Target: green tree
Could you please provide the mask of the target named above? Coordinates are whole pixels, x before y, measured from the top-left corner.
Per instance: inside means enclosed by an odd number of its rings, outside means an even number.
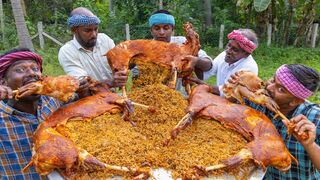
[[[34,49],[29,33],[24,17],[20,0],[11,0],[11,3],[14,17],[18,35],[19,41],[19,46],[22,47],[28,48],[32,50],[34,50]]]

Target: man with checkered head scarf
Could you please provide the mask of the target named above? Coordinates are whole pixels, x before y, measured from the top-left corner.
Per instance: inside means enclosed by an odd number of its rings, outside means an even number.
[[[114,41],[110,37],[103,33],[98,33],[99,24],[101,23],[100,19],[96,16],[89,10],[83,7],[80,7],[73,10],[70,15],[68,19],[67,23],[73,34],[73,39],[67,43],[60,49],[58,58],[61,65],[66,73],[73,76],[78,77],[89,76],[94,79],[107,84],[112,87],[120,87],[126,84],[128,72],[124,71],[118,71],[113,75],[111,69],[105,56],[102,56],[105,54],[111,49],[115,46]]]
[[[282,121],[281,118],[275,117],[275,114],[271,111],[264,107],[256,104],[247,100],[246,104],[264,113],[270,118],[282,137],[290,153],[298,160],[299,164],[292,164],[291,168],[285,173],[278,170],[272,167],[268,168],[264,179],[320,179],[319,169],[320,171],[320,108],[319,104],[313,103],[308,101],[307,98],[319,91],[320,81],[320,76],[318,71],[316,70],[301,64],[287,64],[278,68],[273,78],[269,79],[266,89],[273,100],[278,104],[280,112],[285,115],[288,119],[296,125],[293,132],[293,136],[287,137],[286,120]],[[308,133],[308,139],[302,139],[297,135],[301,135],[303,133]],[[228,82],[233,84],[238,76],[234,75]]]

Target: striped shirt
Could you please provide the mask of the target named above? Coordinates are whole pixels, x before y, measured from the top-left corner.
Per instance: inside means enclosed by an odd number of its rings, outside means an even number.
[[[19,111],[6,104],[4,101],[0,101],[0,154],[1,158],[0,165],[0,173],[1,179],[40,179],[41,177],[36,172],[33,166],[28,169],[26,173],[22,173],[22,169],[28,164],[31,159],[32,155],[32,144],[33,142],[32,138],[33,134],[40,122],[41,122],[49,115],[59,107],[60,107],[60,102],[53,98],[45,96],[41,96],[38,104],[37,113],[36,117],[35,115]]]
[[[265,175],[264,179],[276,179],[283,180],[292,179],[311,180],[320,179],[320,173],[312,163],[312,162],[304,148],[292,135],[287,138],[287,129],[280,119],[274,119],[274,114],[263,106],[257,105],[249,101],[246,101],[247,104],[253,108],[258,110],[264,113],[270,118],[277,129],[288,149],[293,156],[298,160],[299,164],[298,167],[296,164],[292,163],[291,169],[286,173],[278,170],[272,167],[268,167],[267,171]],[[307,101],[299,106],[286,118],[290,119],[300,114],[302,114],[307,117],[307,119],[315,124],[316,128],[316,137],[315,141],[317,145],[320,145],[320,106],[317,104],[313,104]]]

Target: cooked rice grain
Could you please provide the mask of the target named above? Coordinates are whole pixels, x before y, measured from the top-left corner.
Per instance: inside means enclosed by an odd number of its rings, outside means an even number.
[[[194,119],[193,123],[178,135],[176,139],[170,142],[169,146],[163,147],[164,140],[168,137],[171,130],[180,120],[185,114],[184,110],[187,108],[187,101],[177,92],[161,84],[154,84],[138,89],[134,89],[129,95],[133,101],[156,107],[156,112],[152,113],[145,109],[139,107],[135,107],[135,112],[131,115],[131,119],[137,122],[135,127],[128,122],[122,120],[119,114],[107,114],[96,118],[89,122],[83,121],[69,121],[66,126],[71,135],[71,139],[79,146],[85,149],[100,160],[108,164],[135,167],[140,167],[145,164],[149,164],[154,168],[162,167],[171,171],[174,178],[181,177],[195,165],[200,165],[205,166],[219,164],[222,160],[235,155],[242,148],[247,144],[243,137],[237,133],[224,127],[219,123],[213,120],[201,119]],[[86,175],[91,178],[102,178],[120,175],[130,179],[130,174],[107,170],[103,171],[91,172]],[[211,174],[216,176],[225,173],[224,169],[213,171]],[[239,171],[239,167],[228,172],[236,175]],[[240,167],[245,167],[249,165],[245,164]]]

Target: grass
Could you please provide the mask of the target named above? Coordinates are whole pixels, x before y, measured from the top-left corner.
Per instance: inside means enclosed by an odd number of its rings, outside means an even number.
[[[283,64],[293,64],[298,63],[306,65],[320,71],[320,48],[311,49],[301,48],[288,48],[270,47],[260,46],[253,54],[254,58],[257,62],[259,67],[259,77],[265,80],[271,78],[274,74],[277,68]],[[44,63],[44,71],[43,71],[45,75],[55,76],[65,74],[58,61],[58,48],[48,48],[43,51],[36,51],[43,57]],[[208,54],[209,55],[214,58],[222,51],[217,48],[207,47],[205,49]],[[316,93],[316,94],[308,99],[316,103],[320,103],[320,92]],[[215,84],[215,78],[211,78],[208,82],[210,84]]]

